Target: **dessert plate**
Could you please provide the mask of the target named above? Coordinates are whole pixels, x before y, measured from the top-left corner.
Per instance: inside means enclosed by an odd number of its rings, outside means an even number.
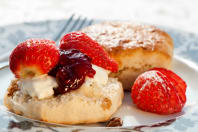
[[[125,95],[122,106],[120,108],[112,117],[120,117],[123,122],[123,126],[119,128],[134,128],[138,126],[142,126],[155,124],[164,123],[168,121],[174,120],[179,117],[183,116],[191,112],[198,104],[198,90],[197,86],[198,68],[193,63],[183,59],[175,56],[173,60],[173,70],[186,81],[188,88],[187,86],[187,91],[186,93],[187,97],[187,101],[185,106],[182,112],[176,114],[168,115],[159,115],[147,112],[145,112],[137,108],[133,103],[131,99],[130,94],[129,92],[125,92]],[[10,82],[13,78],[14,77],[10,70],[8,66],[5,66],[0,69],[0,86],[1,84],[0,91],[0,107],[1,111],[0,120],[11,120],[15,121],[15,124],[17,127],[16,122],[25,120],[26,121],[34,122],[43,124],[45,122],[35,121],[37,120],[32,120],[22,116],[20,116],[8,111],[6,107],[3,104],[3,98],[8,87],[10,83]],[[80,125],[74,126],[77,127],[92,127],[90,128],[97,127],[105,127],[105,123],[96,123],[98,124]],[[65,125],[55,124],[45,123],[45,125],[55,125],[67,127],[71,127],[69,125]],[[3,115],[2,113],[3,110]]]
[[[114,132],[119,131],[128,132],[132,130],[143,131],[147,131],[153,129],[156,131],[168,131],[172,132],[181,131],[198,131],[198,84],[198,67],[194,64],[187,60],[194,61],[197,65],[198,55],[198,36],[195,34],[186,32],[182,30],[159,26],[162,29],[169,33],[172,38],[173,38],[175,46],[174,54],[181,56],[182,58],[178,57],[174,57],[174,63],[173,68],[175,72],[179,75],[186,81],[188,85],[187,92],[187,102],[182,112],[174,115],[162,116],[141,111],[134,106],[130,97],[130,93],[125,93],[125,98],[122,106],[113,117],[121,117],[124,123],[122,127],[110,128],[104,127],[106,123],[102,123],[87,125],[67,125],[51,124],[39,121],[29,119],[22,116],[17,115],[13,113],[9,112],[3,104],[3,98],[10,82],[13,76],[9,70],[8,66],[3,67],[5,64],[0,63],[0,122],[0,131],[8,131],[13,132],[27,130],[36,132],[37,131],[48,131],[57,132],[61,131],[82,132],[91,132],[110,131]],[[10,55],[8,51],[9,51],[15,47],[17,43],[28,38],[37,38],[41,36],[46,35],[45,37],[53,39],[55,34],[61,30],[61,33],[69,32],[67,28],[61,27],[67,25],[64,19],[60,21],[47,21],[35,23],[28,23],[4,27],[0,27],[0,50],[5,53],[8,52],[6,56]],[[102,20],[94,20],[94,24],[99,22]],[[72,25],[77,20],[73,20],[70,25]],[[0,61],[9,61],[7,56],[6,59]],[[0,58],[2,58],[3,54],[1,54]],[[66,26],[70,29],[71,26]],[[189,60],[182,59],[183,57]],[[160,127],[162,126],[168,126],[166,127]],[[66,20],[69,21],[70,19]],[[58,31],[54,30],[57,29]]]

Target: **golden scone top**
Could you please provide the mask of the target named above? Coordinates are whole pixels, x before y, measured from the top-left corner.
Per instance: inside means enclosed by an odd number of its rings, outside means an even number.
[[[158,50],[167,54],[172,57],[172,51],[173,43],[171,38],[168,34],[154,26],[137,24],[133,23],[123,22],[107,22],[103,23],[90,26],[81,30],[81,31],[87,34],[102,45],[108,52],[111,51],[111,52],[121,50],[131,49],[142,48],[151,51]]]

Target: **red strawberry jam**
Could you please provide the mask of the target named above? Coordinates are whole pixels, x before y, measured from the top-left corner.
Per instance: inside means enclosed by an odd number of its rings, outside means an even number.
[[[95,70],[92,68],[92,64],[91,63],[92,59],[78,50],[74,49],[70,49],[68,50],[61,50],[60,52],[60,56],[59,63],[55,68],[50,71],[49,75],[55,76],[59,86],[59,87],[55,89],[55,95],[59,94],[63,94],[72,90],[78,89],[84,82],[85,81],[85,77],[87,76],[91,78],[93,78],[95,74]]]

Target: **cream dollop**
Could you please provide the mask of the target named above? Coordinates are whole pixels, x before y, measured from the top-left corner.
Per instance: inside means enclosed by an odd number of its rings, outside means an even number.
[[[55,78],[47,75],[46,73],[45,75],[43,75],[31,78],[24,79],[20,79],[18,82],[18,85],[22,92],[22,93],[30,95],[32,97],[37,97],[39,99],[49,98],[49,97],[53,96],[54,92],[53,88],[59,87],[58,86],[58,85]]]
[[[20,79],[18,82],[18,85],[21,90],[22,93],[29,95],[32,97],[37,97],[38,99],[42,99],[49,98],[53,96],[54,92],[53,88],[59,87],[58,86],[58,85],[55,78],[47,75],[46,73],[45,75],[43,75],[31,78],[24,79]],[[96,73],[93,78],[86,77],[85,81],[81,87],[79,88],[79,92],[84,94],[87,96],[96,96],[100,94],[100,93],[101,92],[97,91],[97,87],[101,87],[107,83],[108,81],[108,77],[109,71],[95,65],[92,65],[92,67],[96,72]]]
[[[93,77],[95,78],[89,78],[87,79],[92,79],[99,85],[105,85],[108,81],[108,75],[110,72],[109,71],[95,65],[92,65],[92,67],[96,72],[95,76]]]
[[[78,92],[86,96],[91,97],[97,97],[95,98],[99,97],[104,96],[103,94],[98,87],[103,87],[107,84],[108,80],[108,74],[111,72],[95,65],[92,65],[92,67],[96,72],[96,73],[93,78],[86,77],[85,81],[82,86],[78,89]]]

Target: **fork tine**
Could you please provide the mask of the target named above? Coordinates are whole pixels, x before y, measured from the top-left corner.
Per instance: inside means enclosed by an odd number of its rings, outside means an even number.
[[[66,29],[68,28],[66,27],[70,27],[67,25],[70,25],[71,21],[72,23],[73,18],[75,15],[74,13],[68,20],[62,29],[56,36],[54,39],[55,42],[57,42],[59,38],[60,38],[62,34],[65,30]]]
[[[91,19],[87,26],[91,25],[93,23],[93,19]]]
[[[65,33],[69,32],[74,31],[76,27],[80,21],[81,20],[81,16],[80,15],[76,21],[75,19],[75,21],[71,27],[67,30],[65,30]]]
[[[88,22],[85,22],[83,26],[80,28],[92,25],[93,21],[93,19],[89,20],[86,21]]]
[[[64,27],[63,32],[66,30],[68,30],[71,25],[73,21],[73,19],[75,15],[74,13],[71,18],[71,19],[68,20],[68,23],[66,23],[65,28]]]
[[[58,41],[62,36],[64,34],[72,31],[79,30],[83,27],[91,25],[93,23],[93,19],[92,19],[88,21],[87,18],[85,18],[82,20],[80,15],[76,20],[72,18],[75,16],[74,15],[72,15],[65,25],[63,29],[57,36],[55,40],[56,40],[57,43]]]
[[[84,18],[77,28],[76,29],[76,30],[80,30],[84,25],[87,19],[88,18]]]
[[[91,20],[87,20],[87,18],[83,18],[85,19],[79,21],[79,25],[78,23],[76,27],[73,28],[75,29],[71,29],[74,31],[79,30],[84,27],[87,26],[91,25],[93,22],[92,18]]]

